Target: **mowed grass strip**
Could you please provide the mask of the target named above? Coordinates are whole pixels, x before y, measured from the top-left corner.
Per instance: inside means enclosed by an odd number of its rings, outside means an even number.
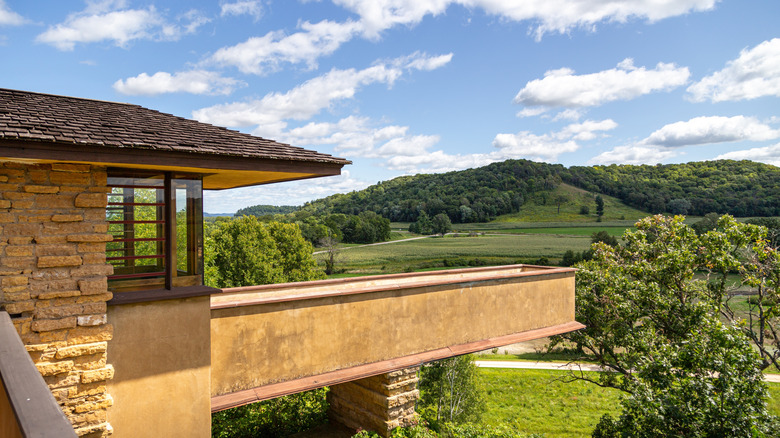
[[[560,380],[568,373],[564,371],[481,368],[479,371],[482,383],[486,391],[487,412],[483,415],[483,423],[493,425],[509,424],[524,434],[543,434],[547,438],[561,438],[588,437],[599,420],[601,416],[608,413],[617,418],[620,413],[620,391],[581,381],[567,383]],[[767,402],[769,413],[780,417],[780,383],[767,383],[769,394]]]
[[[561,258],[567,249],[582,251],[590,247],[590,237],[580,236],[546,235],[528,235],[510,235],[494,236],[429,238],[383,245],[358,247],[343,251],[340,255],[343,264],[353,266],[372,266],[413,262],[425,260],[439,260],[447,258],[475,258],[484,257],[513,259],[538,257]]]

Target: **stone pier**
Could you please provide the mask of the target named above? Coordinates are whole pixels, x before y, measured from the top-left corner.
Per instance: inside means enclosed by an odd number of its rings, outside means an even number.
[[[328,396],[330,407],[329,416],[331,420],[356,430],[361,429],[372,430],[386,438],[394,428],[411,426],[417,423],[418,417],[415,411],[415,405],[420,396],[417,388],[419,367],[412,367],[337,385],[331,386]]]
[[[110,238],[106,221],[106,168],[77,164],[37,164],[6,162],[0,164],[0,308],[8,312],[25,346],[57,401],[79,436],[104,437],[112,432],[107,420],[107,410],[113,403],[106,390],[106,382],[112,378],[114,369],[107,362],[107,343],[112,337],[112,325],[107,323],[107,302],[112,296],[107,290],[106,276],[112,272],[112,267],[106,263],[105,245]]]

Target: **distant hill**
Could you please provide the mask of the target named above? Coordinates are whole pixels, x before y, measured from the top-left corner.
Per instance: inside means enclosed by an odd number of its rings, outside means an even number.
[[[439,174],[423,174],[401,177],[379,183],[360,191],[334,195],[305,204],[302,208],[303,212],[314,214],[329,213],[357,214],[365,210],[373,211],[393,221],[406,222],[415,221],[423,209],[431,218],[440,213],[446,213],[453,223],[486,222],[500,215],[516,212],[530,198],[552,192],[561,182],[560,173],[566,169],[561,165],[553,165],[522,160],[509,160],[478,168]]]
[[[237,210],[234,217],[247,216],[260,216],[280,214],[286,214],[293,213],[301,208],[297,206],[284,206],[262,205],[256,205]]]
[[[586,190],[616,197],[628,205],[652,213],[662,213],[687,214],[701,216],[711,212],[726,213],[739,217],[756,216],[780,216],[780,167],[749,161],[720,160],[664,165],[618,165],[585,167],[574,166],[560,173],[561,178],[568,183]]]
[[[579,203],[578,198],[558,189],[561,185],[570,185],[591,193],[611,196],[629,206],[648,213],[670,213],[702,216],[709,212],[728,213],[738,217],[757,216],[780,216],[780,168],[756,162],[724,160],[650,166],[644,165],[575,166],[569,168],[556,164],[539,163],[526,160],[508,160],[478,168],[439,174],[424,174],[405,176],[382,182],[359,191],[334,195],[307,203],[299,209],[305,214],[325,214],[338,213],[355,215],[363,211],[373,211],[395,222],[412,222],[423,210],[431,217],[445,212],[454,223],[487,222],[499,216],[517,213],[523,205],[550,205]],[[291,212],[283,209],[298,209],[293,207],[256,206],[240,210],[236,214],[271,214]]]

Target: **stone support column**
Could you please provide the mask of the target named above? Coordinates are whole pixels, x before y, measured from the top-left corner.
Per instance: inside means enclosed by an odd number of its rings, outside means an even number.
[[[331,420],[356,430],[361,429],[374,431],[386,438],[394,428],[399,427],[411,426],[417,423],[418,417],[415,411],[416,402],[419,398],[419,391],[417,387],[418,380],[417,373],[420,367],[413,367],[337,385],[331,386],[328,396],[328,401],[330,406],[329,415]]]
[[[108,324],[106,303],[112,296],[107,290],[107,277],[113,269],[106,261],[106,242],[111,240],[106,219],[106,169],[82,164],[40,164],[1,162],[0,167],[0,307],[9,313],[20,336],[38,369],[79,436],[99,437],[111,435],[111,428],[107,421],[107,410],[113,403],[106,390],[106,382],[113,377],[113,367],[107,363],[107,343],[112,337],[112,326]]]

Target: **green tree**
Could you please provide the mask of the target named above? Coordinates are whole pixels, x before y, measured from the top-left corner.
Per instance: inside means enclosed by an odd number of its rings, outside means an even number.
[[[485,405],[483,392],[478,382],[477,368],[472,355],[464,355],[441,360],[425,365],[421,368],[419,386],[421,393],[420,405],[423,417],[434,425],[444,423],[462,423],[479,420],[485,409]]]
[[[413,233],[426,235],[433,234],[433,225],[429,217],[425,211],[421,211],[416,221],[410,224],[409,231]]]
[[[776,263],[776,254],[766,247],[760,228],[738,223],[728,216],[720,219],[717,229],[699,236],[678,217],[653,216],[636,223],[637,230],[625,232],[623,245],[614,247],[601,243],[595,244],[595,259],[578,264],[576,319],[586,325],[585,329],[557,337],[552,342],[553,347],[563,340],[573,342],[610,372],[591,375],[580,373],[571,376],[627,392],[619,419],[604,416],[594,436],[669,437],[768,436],[775,420],[766,412],[766,392],[761,373],[762,363],[745,334],[755,330],[752,323],[742,326],[720,320],[729,297],[726,274],[738,270],[746,282],[759,277],[764,278],[765,294],[776,293],[776,279],[767,280],[753,260],[763,260],[764,267]]]
[[[452,230],[452,224],[450,219],[447,215],[443,213],[438,213],[432,220],[432,231],[443,236],[448,232]]]
[[[219,225],[206,240],[207,262],[214,267],[206,271],[213,275],[207,282],[217,287],[231,287],[301,281],[305,281],[324,278],[324,274],[318,268],[312,256],[312,245],[303,239],[298,225],[275,222],[263,223],[253,216],[244,216]]]
[[[595,199],[596,207],[596,212],[599,219],[603,216],[604,212],[604,201],[601,195],[597,195]]]

